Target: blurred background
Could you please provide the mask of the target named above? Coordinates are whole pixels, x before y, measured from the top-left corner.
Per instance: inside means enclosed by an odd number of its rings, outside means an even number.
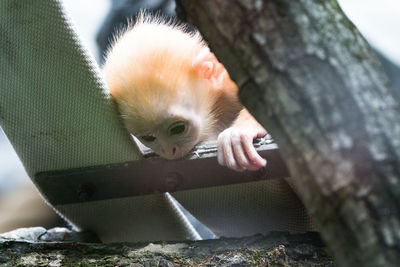
[[[0,233],[21,227],[42,226],[49,228],[55,226],[61,226],[66,225],[41,198],[24,170],[23,166],[0,127]],[[103,56],[114,31],[124,25],[127,17],[133,17],[142,8],[158,10],[168,15],[173,15],[175,6],[173,0],[99,0],[93,1],[71,0],[61,0],[64,10],[72,21],[83,44],[101,66]],[[377,52],[383,67],[389,78],[392,86],[400,100],[400,0],[339,0],[341,7]]]

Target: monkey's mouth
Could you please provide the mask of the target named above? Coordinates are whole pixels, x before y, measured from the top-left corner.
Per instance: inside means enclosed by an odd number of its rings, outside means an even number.
[[[175,155],[168,155],[158,154],[162,157],[169,160],[176,160],[181,159],[191,153],[189,152],[195,151],[195,146],[191,147],[193,148],[183,150],[177,151]]]
[[[166,159],[171,160],[176,160],[184,158],[190,154],[191,154],[195,153],[196,149],[196,145],[198,142],[199,141],[195,140],[184,144],[183,147],[177,147],[176,150],[171,153],[167,154],[158,152],[155,152],[160,156]]]

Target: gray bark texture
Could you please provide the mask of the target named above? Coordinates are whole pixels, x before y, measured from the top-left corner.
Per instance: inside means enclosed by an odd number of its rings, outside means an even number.
[[[296,178],[296,188],[339,266],[400,266],[400,112],[399,105],[382,72],[376,57],[360,34],[343,13],[335,0],[267,0],[205,0],[201,1],[179,0],[177,4],[179,16],[197,27],[240,88],[240,98],[249,110],[269,132],[278,144],[282,155],[292,176]]]

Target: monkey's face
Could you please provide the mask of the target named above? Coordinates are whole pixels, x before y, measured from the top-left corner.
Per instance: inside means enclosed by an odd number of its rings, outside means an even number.
[[[155,121],[152,121],[141,118],[139,123],[134,123],[139,121],[138,120],[126,118],[124,121],[126,126],[130,132],[134,135],[145,145],[153,150],[154,152],[163,157],[171,160],[180,158],[184,156],[193,149],[196,144],[200,141],[201,124],[201,120],[199,116],[190,110],[180,111],[167,111],[162,114],[162,117]]]

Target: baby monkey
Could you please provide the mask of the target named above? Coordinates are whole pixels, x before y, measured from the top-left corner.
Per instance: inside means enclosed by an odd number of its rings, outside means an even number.
[[[184,24],[168,21],[141,13],[134,25],[118,36],[111,49],[108,51],[103,69],[105,79],[112,96],[117,103],[126,128],[144,144],[166,159],[175,159],[185,156],[199,142],[218,139],[218,163],[238,171],[249,170],[256,170],[266,165],[266,161],[258,154],[253,145],[253,139],[265,136],[266,131],[249,113],[240,103],[237,96],[238,88],[230,78],[225,68],[216,58],[198,32],[189,32]]]

